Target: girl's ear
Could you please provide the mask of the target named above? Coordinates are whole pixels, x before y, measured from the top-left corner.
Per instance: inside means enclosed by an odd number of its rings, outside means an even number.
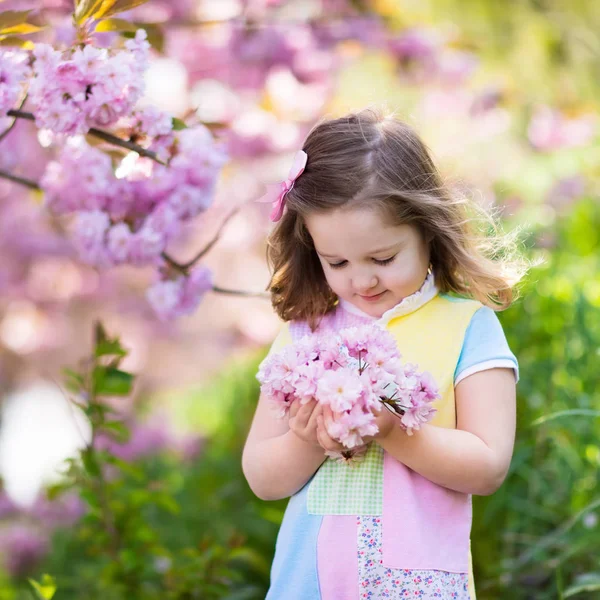
[[[433,232],[429,230],[422,227],[421,228],[421,232],[424,240],[427,245],[430,246],[431,242],[433,241],[435,236],[434,236]]]

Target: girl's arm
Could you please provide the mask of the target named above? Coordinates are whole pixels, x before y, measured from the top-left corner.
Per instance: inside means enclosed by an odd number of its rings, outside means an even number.
[[[386,410],[380,412],[380,419],[385,421],[380,428],[380,435],[375,437],[380,445],[395,458],[416,472],[437,484],[460,492],[479,495],[490,495],[498,489],[507,475],[513,451],[516,423],[516,387],[513,369],[497,368],[476,373],[465,378],[454,388],[457,414],[457,429],[449,429],[427,424],[409,437],[394,421],[398,420]]]
[[[245,445],[242,458],[242,469],[250,487],[257,497],[263,500],[277,500],[291,496],[303,487],[326,458],[323,448],[317,443],[316,436],[317,418],[321,411],[316,409],[316,402],[299,407],[291,406],[289,419],[276,419],[268,405],[269,399],[261,395]]]

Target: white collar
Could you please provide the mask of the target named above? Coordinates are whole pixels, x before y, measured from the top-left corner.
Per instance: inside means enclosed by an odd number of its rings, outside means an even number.
[[[341,299],[339,303],[342,308],[348,312],[377,322],[378,325],[385,326],[394,318],[408,314],[417,310],[435,297],[439,291],[435,283],[435,279],[433,273],[429,272],[423,284],[419,290],[409,296],[405,297],[396,305],[387,311],[378,319],[364,312],[349,302]]]

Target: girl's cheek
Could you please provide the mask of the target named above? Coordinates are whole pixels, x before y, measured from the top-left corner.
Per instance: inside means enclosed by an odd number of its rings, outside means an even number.
[[[328,276],[326,277],[329,285],[333,291],[338,292],[343,290],[342,279],[340,275],[330,271]]]

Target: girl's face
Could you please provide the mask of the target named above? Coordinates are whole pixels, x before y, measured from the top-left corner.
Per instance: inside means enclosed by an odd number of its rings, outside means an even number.
[[[413,225],[392,225],[386,222],[378,210],[366,208],[351,208],[311,214],[306,219],[306,226],[312,238],[326,278],[329,285],[339,298],[347,301],[371,316],[378,318],[404,298],[419,290],[426,277],[430,260],[429,248],[419,230]]]

